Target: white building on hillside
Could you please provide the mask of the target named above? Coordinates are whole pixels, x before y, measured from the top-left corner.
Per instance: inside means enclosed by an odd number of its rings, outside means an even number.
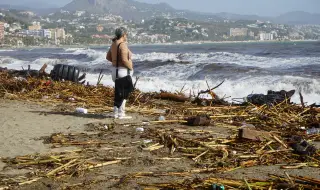
[[[260,33],[260,41],[269,41],[274,39],[273,36],[273,34],[271,33]]]
[[[43,29],[43,37],[50,39],[52,38],[51,31],[48,29]]]

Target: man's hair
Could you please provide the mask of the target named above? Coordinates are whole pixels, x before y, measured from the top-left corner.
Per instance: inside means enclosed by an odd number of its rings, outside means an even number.
[[[113,38],[112,42],[113,40],[113,42],[120,39],[120,38],[126,34],[127,34],[127,29],[123,27],[120,27],[116,29],[115,32],[115,38]]]

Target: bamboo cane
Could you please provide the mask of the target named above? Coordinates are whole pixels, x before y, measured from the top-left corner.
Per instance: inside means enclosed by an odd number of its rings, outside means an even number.
[[[72,160],[66,164],[59,167],[53,170],[48,173],[47,174],[46,176],[48,177],[54,175],[58,172],[64,169],[65,168],[66,168],[72,164],[78,161],[78,159],[73,159],[75,160]]]

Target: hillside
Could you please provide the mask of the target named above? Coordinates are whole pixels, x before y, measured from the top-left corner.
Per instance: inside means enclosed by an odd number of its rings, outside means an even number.
[[[77,11],[86,11],[90,13],[100,14],[109,13],[122,16],[125,20],[132,20],[140,22],[142,19],[146,20],[159,17],[172,19],[177,18],[184,18],[197,21],[212,21],[231,20],[235,21],[240,20],[256,20],[271,21],[275,23],[284,24],[320,24],[320,14],[314,14],[301,11],[290,12],[276,17],[264,17],[257,15],[243,15],[224,12],[218,13],[204,13],[185,10],[177,10],[165,3],[152,4],[139,2],[134,0],[75,0],[61,8],[55,8],[50,4],[38,0],[34,0],[34,2],[40,2],[28,4],[24,3],[19,0],[2,0],[0,6],[0,8],[22,10],[29,10],[41,15],[47,15],[58,11],[61,9],[72,12]]]
[[[262,16],[254,15],[245,15],[229,13],[225,12],[220,12],[222,13],[216,13],[215,15],[222,18],[230,20],[268,20],[273,18],[260,17]]]
[[[290,12],[279,16],[274,19],[274,21],[279,23],[294,24],[320,24],[320,14],[314,14],[306,12],[300,11],[296,11],[294,12]]]
[[[78,11],[76,10],[87,11],[93,13],[109,13],[122,16],[125,19],[140,21],[142,19],[148,19],[157,17],[176,18],[181,17],[194,20],[207,20],[211,19],[220,20],[220,18],[213,15],[209,15],[200,13],[196,13],[191,11],[183,11],[177,10],[165,3],[153,4],[143,3],[132,0],[74,0],[62,8],[63,10],[72,11]]]

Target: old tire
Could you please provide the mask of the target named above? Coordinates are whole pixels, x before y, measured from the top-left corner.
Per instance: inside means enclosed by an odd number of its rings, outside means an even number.
[[[51,78],[54,80],[58,81],[62,80],[69,81],[78,82],[78,78],[80,73],[78,68],[77,68],[73,66],[66,65],[60,64],[56,65],[55,64],[54,68],[51,73]]]

